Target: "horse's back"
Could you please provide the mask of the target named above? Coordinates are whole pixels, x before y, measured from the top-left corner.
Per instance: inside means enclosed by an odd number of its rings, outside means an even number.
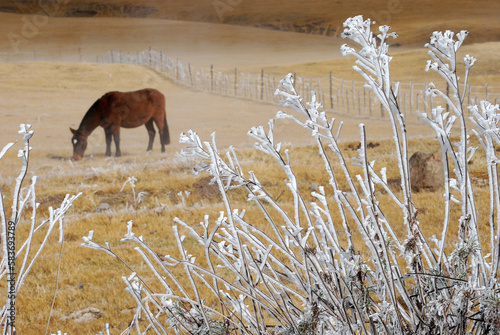
[[[144,90],[150,99],[153,104],[158,108],[163,108],[164,111],[165,103],[165,98],[163,94],[159,91],[155,89],[149,88],[144,89]]]
[[[147,95],[149,104],[153,107],[153,113],[152,117],[157,118],[163,118],[165,113],[165,98],[163,94],[159,91],[155,89],[151,88],[147,88],[136,92],[143,92]]]
[[[105,94],[101,99],[106,108],[110,113],[110,118],[120,117],[120,126],[126,128],[133,128],[143,125],[152,119],[163,119],[165,116],[165,98],[163,94],[155,89],[147,88],[139,90],[128,92],[113,91]]]
[[[165,106],[165,98],[163,94],[159,91],[155,89],[149,88],[139,90],[130,92],[109,92],[113,94],[113,99],[122,99],[126,101],[130,104],[136,104],[149,107],[150,105],[157,106]]]

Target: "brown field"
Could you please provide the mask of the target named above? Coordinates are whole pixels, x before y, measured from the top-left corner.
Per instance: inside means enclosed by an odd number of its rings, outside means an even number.
[[[92,7],[82,0],[79,14],[98,9],[95,17],[66,18],[50,17],[29,34],[24,29],[26,20],[34,20],[37,10],[27,5],[20,9],[24,14],[0,13],[0,86],[0,147],[19,139],[17,132],[19,123],[31,123],[35,132],[28,176],[38,175],[37,200],[40,204],[39,218],[46,216],[48,206],[57,207],[66,194],[83,193],[65,218],[65,240],[61,252],[56,233],[19,293],[17,325],[19,333],[41,334],[45,332],[56,285],[56,273],[59,257],[61,261],[57,292],[49,328],[51,334],[61,329],[69,334],[96,334],[109,321],[113,333],[118,333],[126,327],[132,316],[133,299],[125,292],[121,277],[130,275],[130,270],[106,254],[81,247],[82,237],[95,230],[94,240],[101,243],[107,242],[140,273],[145,267],[129,243],[120,243],[128,221],[134,220],[135,231],[161,254],[174,254],[176,248],[171,238],[174,216],[196,225],[207,214],[214,219],[223,208],[219,198],[204,184],[206,175],[193,176],[189,162],[177,157],[181,146],[176,139],[183,130],[194,129],[206,141],[214,131],[221,152],[232,144],[238,149],[246,170],[254,170],[263,183],[267,183],[271,193],[287,201],[284,174],[250,148],[254,143],[245,133],[253,126],[263,125],[279,111],[279,106],[219,96],[187,89],[143,66],[95,63],[96,57],[111,49],[131,53],[151,47],[165,52],[168,56],[208,68],[212,65],[222,69],[265,70],[280,76],[295,71],[305,75],[322,76],[333,70],[336,77],[353,78],[352,59],[341,59],[339,48],[345,41],[336,36],[297,33],[301,29],[315,29],[322,26],[338,27],[346,17],[359,13],[380,15],[393,10],[388,23],[401,35],[391,53],[394,57],[393,79],[403,81],[428,81],[437,79],[423,70],[427,58],[422,47],[434,29],[469,29],[471,34],[463,52],[478,56],[471,78],[473,84],[499,86],[500,70],[498,63],[500,28],[497,23],[500,2],[496,1],[453,2],[409,1],[337,1],[335,7],[324,1],[253,1],[243,0],[220,18],[210,2],[180,0],[163,2],[145,1],[142,5],[156,8],[146,18],[108,17],[114,7]],[[91,104],[107,91],[140,89],[149,82],[164,93],[167,100],[167,114],[172,141],[165,154],[160,154],[158,138],[150,154],[146,154],[147,136],[145,129],[122,130],[122,158],[105,158],[104,132],[98,128],[90,137],[85,159],[78,162],[71,161],[70,127],[76,127]],[[369,151],[378,167],[389,166],[388,175],[393,176],[397,173],[389,122],[377,120],[364,120],[331,114],[344,123],[341,139],[347,160],[356,154],[347,145],[359,141],[359,122],[366,123],[368,140],[382,144]],[[291,149],[295,169],[305,194],[312,183],[327,184],[318,165],[310,135],[290,122],[279,120],[275,128],[276,137]],[[440,233],[442,191],[417,193],[415,197],[416,206],[422,209],[419,219],[427,236]],[[1,161],[0,183],[9,215],[12,190],[20,166],[16,154],[20,146],[18,142]],[[423,125],[411,124],[408,128],[410,151],[439,149],[431,130]],[[102,317],[92,322],[80,323],[60,318],[87,306],[101,309]],[[132,176],[137,177],[136,192],[148,192],[143,201],[135,206],[130,186],[121,187]],[[471,167],[479,182],[484,180],[479,152]],[[480,208],[488,207],[488,189],[480,187],[477,191]],[[236,208],[251,207],[241,193],[235,192],[233,196]],[[96,212],[100,203],[108,203],[112,211]],[[184,205],[178,192],[191,191]],[[22,37],[20,45],[12,45],[12,34]],[[399,222],[397,213],[388,208],[388,216]],[[107,3],[121,6],[132,2],[116,0]],[[58,16],[68,14],[61,7]],[[403,236],[402,226],[397,231]]]

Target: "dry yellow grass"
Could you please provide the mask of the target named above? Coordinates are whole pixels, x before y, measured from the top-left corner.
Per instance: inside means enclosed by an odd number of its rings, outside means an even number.
[[[41,6],[35,1],[26,1],[21,4],[11,1],[5,1],[5,6],[17,7],[20,13],[36,13],[44,10],[54,16],[76,15],[81,16],[114,17],[139,16],[172,20],[221,23],[246,26],[267,27],[292,31],[319,31],[319,27],[329,27],[338,31],[347,17],[361,14],[372,18],[382,24],[392,25],[402,36],[401,43],[405,45],[420,44],[428,39],[428,31],[450,29],[466,29],[474,33],[471,42],[497,41],[500,35],[497,23],[499,3],[494,0],[469,1],[465,0],[423,1],[415,2],[400,0],[391,1],[383,0],[334,1],[314,0],[305,2],[281,0],[227,1],[171,0],[167,2],[151,0],[143,1],[139,4],[132,0],[108,0],[102,3],[91,0],[79,1],[71,0],[52,6]],[[151,10],[141,12],[140,7]]]
[[[121,277],[130,275],[130,270],[117,260],[104,253],[81,247],[82,237],[87,235],[89,230],[94,230],[94,240],[99,243],[109,242],[113,251],[129,263],[134,271],[144,274],[146,282],[153,283],[143,261],[133,249],[133,243],[120,243],[126,231],[126,223],[133,219],[135,235],[142,235],[150,246],[161,255],[177,255],[177,247],[172,237],[173,218],[178,217],[195,227],[207,213],[213,221],[224,208],[216,188],[207,185],[209,178],[205,175],[193,176],[187,163],[179,160],[173,152],[166,155],[156,154],[139,158],[86,159],[70,167],[60,168],[56,173],[36,166],[54,164],[54,160],[44,155],[42,150],[34,148],[34,155],[38,162],[32,169],[39,177],[37,196],[41,203],[39,218],[47,215],[47,206],[57,206],[66,193],[83,193],[65,218],[65,241],[62,247],[62,255],[55,235],[21,290],[18,300],[18,328],[20,332],[29,328],[35,333],[42,333],[45,328],[55,287],[57,263],[61,260],[58,289],[50,327],[51,332],[60,328],[69,333],[95,333],[101,330],[105,322],[110,322],[114,331],[124,329],[132,316],[133,300],[125,291]],[[284,184],[285,175],[269,159],[250,149],[237,151],[245,169],[255,171],[262,183],[287,211],[294,211],[290,206],[293,200]],[[326,186],[328,181],[314,147],[290,147],[291,161],[307,203],[314,199],[309,194],[312,183]],[[422,192],[414,194],[415,203],[418,208],[421,227],[427,236],[441,234],[442,210],[442,190],[435,192]],[[377,159],[376,169],[387,166],[390,179],[396,176],[394,147],[391,141],[387,140],[369,151],[370,158]],[[230,193],[234,208],[247,209],[246,220],[270,233],[265,221],[252,204],[247,202],[244,191],[237,190]],[[90,306],[100,308],[103,318],[84,324],[60,320],[64,315]],[[381,194],[382,208],[399,236],[404,239],[406,234],[400,211]],[[410,142],[410,150],[438,150],[438,144],[431,139]],[[131,175],[137,178],[135,192],[148,192],[139,204],[135,205],[130,184],[121,187]],[[476,189],[481,214],[487,212],[483,207],[489,203],[483,198],[488,195],[487,186],[483,185]],[[2,176],[4,184],[15,171],[15,156],[10,154],[1,161],[9,166],[9,172]],[[481,161],[483,155],[479,152],[471,167],[473,175],[485,178],[479,173],[484,165]],[[343,143],[342,149],[349,164],[357,153],[348,146],[356,143]],[[201,260],[201,249],[187,239],[187,249]],[[355,233],[355,243],[361,252],[366,252],[359,235]],[[102,203],[110,204],[110,211],[99,212],[95,209]],[[449,234],[452,243],[456,236],[456,225],[452,224]],[[183,194],[184,202],[178,192],[191,191],[190,195]],[[334,162],[335,171],[341,176],[341,171]],[[183,271],[179,269],[178,276],[182,281]],[[10,190],[7,186],[4,191],[7,196]],[[486,225],[481,225],[481,231],[487,229]],[[340,184],[344,185],[343,178],[339,177]]]
[[[463,61],[463,57],[468,54],[473,56],[478,59],[471,71],[470,84],[479,86],[483,86],[487,84],[491,86],[498,86],[500,81],[500,68],[498,64],[498,54],[500,51],[500,43],[496,42],[466,45],[461,48],[458,54],[457,71],[463,77],[464,66]],[[432,71],[426,72],[425,69],[427,62],[430,58],[427,54],[427,49],[423,45],[410,51],[392,46],[390,54],[393,58],[391,62],[391,77],[394,82],[398,81],[404,83],[408,83],[412,81],[415,83],[444,82],[442,78]],[[280,75],[291,72],[303,77],[327,77],[331,70],[333,77],[359,81],[361,80],[359,74],[352,69],[355,60],[352,56],[340,59],[335,59],[327,61],[264,67],[264,71],[271,74]],[[247,70],[256,72],[259,68],[252,68]],[[354,47],[355,45],[346,40],[344,42]],[[397,39],[393,41],[397,43]]]

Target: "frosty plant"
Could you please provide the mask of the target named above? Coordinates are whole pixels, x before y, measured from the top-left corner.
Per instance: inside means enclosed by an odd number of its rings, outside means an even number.
[[[37,177],[32,177],[30,185],[23,189],[23,184],[27,173],[30,153],[29,141],[33,134],[29,125],[21,124],[19,133],[22,137],[23,148],[18,153],[22,166],[13,191],[10,218],[7,218],[8,214],[5,205],[6,198],[0,188],[1,245],[0,279],[7,281],[7,288],[5,304],[1,309],[1,323],[3,330],[3,334],[15,334],[16,300],[17,295],[30,271],[45,247],[49,238],[53,232],[54,228],[59,227],[59,243],[63,242],[63,224],[64,216],[74,201],[79,195],[73,196],[67,195],[58,209],[49,208],[49,218],[40,221],[37,216],[37,206],[35,189]],[[22,239],[16,235],[21,226],[26,226],[27,236]],[[9,142],[0,152],[0,160],[14,144]],[[30,220],[22,219],[22,215],[31,212]]]
[[[135,183],[137,180],[137,178],[133,176],[127,179],[124,183],[120,191],[121,192],[123,191],[127,183],[129,183],[132,189],[132,193],[134,202],[134,209],[137,210],[138,203],[139,205],[143,199],[143,197],[147,196],[149,194],[146,192],[140,192],[136,195],[135,187]]]
[[[395,191],[388,186],[385,168],[375,172],[375,162],[368,159],[364,124],[360,125],[360,148],[353,164],[362,169],[349,167],[338,144],[341,128],[322,111],[313,91],[311,102],[304,103],[295,88],[293,75],[289,75],[281,81],[276,94],[282,97],[281,104],[292,112],[279,111],[276,119],[291,119],[313,136],[329,182],[313,191],[302,189],[292,166],[289,152],[275,142],[273,130],[274,120],[270,120],[268,131],[263,126],[252,128],[248,134],[256,141],[255,148],[273,159],[286,175],[286,187],[291,196],[291,204],[280,202],[269,193],[252,171],[245,172],[233,147],[223,156],[218,149],[214,135],[211,141],[203,142],[193,130],[182,134],[180,141],[185,144],[184,155],[200,160],[193,170],[197,173],[209,173],[220,191],[224,209],[213,219],[207,214],[198,226],[176,218],[173,230],[178,248],[178,255],[159,255],[147,245],[146,240],[133,234],[133,225],[130,221],[124,240],[133,242],[164,291],[156,292],[136,272],[123,279],[138,306],[134,319],[125,333],[145,334],[150,330],[163,334],[173,331],[182,334],[484,334],[500,332],[500,296],[498,290],[499,230],[498,213],[500,201],[495,145],[499,144],[498,107],[485,102],[469,108],[479,141],[486,151],[491,210],[489,214],[491,254],[486,256],[478,238],[478,217],[467,163],[474,151],[469,149],[463,102],[465,83],[460,83],[455,66],[455,57],[466,34],[435,33],[427,46],[432,60],[428,67],[437,71],[446,79],[453,91],[450,99],[433,85],[428,93],[443,97],[455,115],[447,114],[442,107],[433,108],[432,116],[422,115],[435,130],[442,148],[446,178],[444,199],[443,232],[440,237],[425,237],[420,229],[410,183],[409,154],[405,122],[399,106],[398,95],[399,85],[391,82],[388,39],[396,37],[387,26],[380,27],[378,35],[372,32],[372,23],[358,16],[346,20],[343,36],[358,44],[359,48],[342,45],[342,54],[356,57],[356,69],[390,115],[399,170],[401,190]],[[247,209],[235,209],[230,196],[235,188],[245,189],[253,206]],[[104,251],[116,257],[107,244],[103,246],[94,241],[91,231],[84,239],[84,246]],[[185,233],[202,248],[204,259],[197,259],[188,249]],[[453,124],[457,117],[460,121],[460,141],[457,146],[449,142]],[[389,206],[400,209],[400,218],[391,223],[381,208]],[[450,219],[451,202],[460,203],[463,215],[456,223]],[[448,226],[458,224],[457,244],[450,247]],[[466,56],[465,81],[474,58]],[[403,224],[406,228],[404,236],[398,236],[394,227]],[[258,211],[260,219],[248,219],[247,211]],[[355,244],[354,233],[361,235],[364,245]],[[307,203],[304,192],[310,193],[316,201]],[[184,269],[182,281],[173,273]],[[362,172],[355,176],[353,170]]]

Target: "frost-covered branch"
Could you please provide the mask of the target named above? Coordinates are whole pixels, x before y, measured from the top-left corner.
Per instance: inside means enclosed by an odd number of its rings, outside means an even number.
[[[497,166],[496,146],[500,144],[498,107],[486,103],[470,108],[476,135],[486,152],[491,198],[489,216],[491,256],[484,255],[477,233],[478,214],[474,202],[472,184],[467,165],[475,150],[468,148],[469,137],[464,118],[462,84],[456,75],[456,54],[467,33],[434,33],[428,46],[432,60],[427,67],[444,76],[454,94],[449,98],[433,85],[428,93],[441,96],[451,107],[452,115],[440,107],[432,108],[432,115],[423,115],[424,120],[436,133],[441,148],[446,180],[441,237],[425,237],[417,219],[410,178],[409,151],[405,121],[397,101],[399,85],[391,82],[388,38],[395,36],[387,26],[380,27],[377,36],[372,31],[372,22],[357,16],[346,21],[343,35],[359,45],[360,50],[344,45],[341,53],[356,57],[355,70],[363,77],[390,115],[398,164],[401,190],[395,190],[389,186],[385,167],[376,172],[377,163],[368,155],[365,125],[360,125],[360,147],[350,166],[339,143],[341,125],[334,130],[335,120],[328,118],[312,91],[310,101],[305,102],[295,87],[293,75],[289,74],[280,83],[276,92],[285,111],[279,111],[268,127],[256,126],[248,132],[258,153],[269,157],[285,176],[283,186],[290,200],[285,203],[274,197],[254,171],[245,171],[235,148],[230,147],[225,154],[217,148],[214,134],[210,141],[202,141],[193,130],[182,134],[179,141],[186,145],[183,154],[197,161],[192,172],[211,174],[211,184],[217,184],[222,201],[217,215],[205,214],[199,225],[175,217],[173,231],[177,247],[176,255],[160,255],[147,245],[147,241],[133,233],[132,222],[128,223],[124,242],[137,244],[135,248],[163,291],[154,293],[135,271],[123,281],[139,308],[128,330],[143,334],[151,330],[161,334],[171,330],[178,334],[452,334],[498,332],[500,245],[497,238],[500,233],[500,197]],[[304,188],[294,167],[290,149],[284,149],[274,136],[274,124],[281,119],[291,120],[314,138],[327,183],[312,191]],[[454,202],[458,202],[462,209],[458,242],[450,253],[449,226],[453,224],[450,213]],[[232,197],[235,189],[244,190],[251,206],[238,210]],[[107,244],[97,244],[90,233],[85,239],[85,246],[103,251],[116,257]],[[451,140],[457,118],[460,122],[461,141],[456,149]],[[383,212],[388,206],[400,210],[398,218]],[[466,77],[475,59],[466,56]],[[406,233],[398,233],[401,223]],[[429,241],[438,248],[431,248]]]
[[[37,214],[39,203],[36,202],[36,193],[35,189],[38,178],[34,176],[24,195],[22,191],[24,182],[29,166],[29,154],[31,150],[29,142],[34,133],[31,129],[31,125],[21,124],[19,133],[22,137],[23,149],[19,150],[18,157],[21,161],[21,171],[16,180],[12,196],[11,217],[8,221],[5,206],[5,196],[0,188],[0,196],[1,239],[2,249],[0,267],[0,279],[6,278],[7,283],[6,302],[1,309],[0,319],[4,334],[15,334],[16,298],[32,268],[39,258],[52,234],[55,227],[59,225],[59,242],[63,243],[63,227],[64,217],[74,202],[80,195],[66,196],[58,209],[49,206],[49,218],[39,222]],[[26,225],[28,234],[25,240],[21,240],[16,234],[19,227]],[[0,160],[14,144],[10,142],[0,153]],[[31,209],[31,216],[29,220],[22,219],[22,214],[27,212]]]

